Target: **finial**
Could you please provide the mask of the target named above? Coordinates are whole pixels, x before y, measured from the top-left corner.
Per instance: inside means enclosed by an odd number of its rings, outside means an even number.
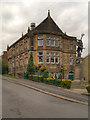
[[[9,45],[7,43],[7,51],[9,49]]]
[[[50,17],[50,10],[48,10],[48,17]]]
[[[22,38],[23,36],[23,31],[22,33]]]
[[[30,29],[28,26],[28,31],[29,33]]]

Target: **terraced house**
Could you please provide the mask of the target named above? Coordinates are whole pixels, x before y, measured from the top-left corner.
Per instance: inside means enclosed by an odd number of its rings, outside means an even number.
[[[62,32],[62,31],[57,25],[51,17],[50,15],[50,11],[48,11],[48,15],[46,19],[41,22],[38,26],[35,26],[35,23],[31,23],[31,24],[30,28],[29,26],[27,32],[24,36],[22,33],[22,37],[9,47],[8,48],[8,60],[9,70],[9,74],[17,76],[25,74],[24,73],[27,69],[28,60],[30,55],[30,51],[34,52],[33,53],[34,64],[39,67],[44,66],[46,66],[48,71],[52,74],[57,73],[58,75],[61,66],[63,66],[67,68],[67,71],[65,71],[65,78],[68,78],[68,75],[72,73],[75,74],[75,70],[76,52],[76,37],[69,36],[65,33]]]

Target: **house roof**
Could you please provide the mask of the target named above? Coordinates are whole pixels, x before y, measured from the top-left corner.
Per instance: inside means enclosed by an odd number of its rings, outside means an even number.
[[[22,37],[9,47],[9,48],[16,44],[18,42],[22,39],[27,36],[28,37],[32,36],[32,34],[36,34],[40,33],[41,34],[45,33],[50,34],[54,34],[61,35],[63,38],[76,40],[76,37],[70,36],[69,36],[66,34],[62,32],[62,31],[54,21],[51,17],[50,15],[50,11],[48,9],[48,14],[47,18],[42,21],[39,25],[32,30],[28,29],[28,32],[24,35]]]
[[[60,33],[58,34],[62,33],[60,34],[64,33],[62,31],[57,25],[51,17],[52,16],[49,16],[39,24],[34,30],[34,31],[38,32],[36,31],[40,32],[45,33],[43,32],[56,33]]]
[[[70,36],[69,36],[66,34],[62,32],[62,31],[54,21],[51,17],[50,15],[50,11],[48,11],[48,15],[47,18],[42,21],[37,27],[32,30],[34,34],[35,32],[36,34],[40,33],[44,33],[55,34],[60,35],[65,38],[68,39],[72,39],[76,40],[76,37]]]

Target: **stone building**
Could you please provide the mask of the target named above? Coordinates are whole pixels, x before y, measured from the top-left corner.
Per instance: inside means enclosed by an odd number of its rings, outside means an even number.
[[[83,76],[85,81],[90,82],[90,77],[89,79],[90,75],[90,55],[87,56],[83,58]]]
[[[29,26],[27,32],[24,36],[22,33],[22,37],[13,44],[8,48],[8,60],[9,70],[9,74],[13,75],[18,76],[24,73],[24,71],[27,71],[27,67],[28,61],[30,55],[30,51],[34,52],[33,53],[34,60],[34,64],[39,67],[44,66],[46,66],[48,71],[52,74],[53,73],[59,73],[60,67],[63,66],[67,68],[67,71],[65,71],[65,78],[68,78],[68,76],[71,72],[72,73],[74,74],[75,70],[76,52],[76,37],[69,36],[65,33],[62,32],[62,31],[57,25],[51,17],[50,15],[50,11],[48,11],[48,15],[46,19],[45,19],[37,26],[35,26],[35,23],[31,23],[31,24],[30,28]]]

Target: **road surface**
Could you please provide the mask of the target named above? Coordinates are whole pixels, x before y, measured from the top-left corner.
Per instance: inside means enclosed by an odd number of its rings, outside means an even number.
[[[29,88],[6,81],[8,80],[3,80],[2,83],[2,114],[3,118],[88,118],[88,107],[87,105],[83,105],[78,103],[71,102],[58,98],[42,93],[39,92]]]

